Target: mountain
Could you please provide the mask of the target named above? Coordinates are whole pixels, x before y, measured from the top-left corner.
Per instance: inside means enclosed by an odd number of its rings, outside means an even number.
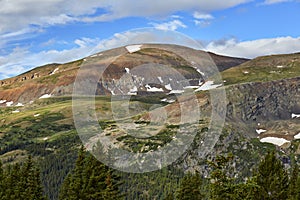
[[[73,86],[95,84],[95,106],[97,120],[102,130],[102,135],[109,136],[114,144],[129,151],[139,153],[151,152],[160,149],[173,140],[183,140],[194,132],[195,138],[187,150],[172,165],[176,170],[191,171],[199,171],[204,177],[208,176],[210,170],[206,160],[210,160],[219,154],[231,152],[235,155],[233,175],[242,179],[249,175],[265,153],[275,149],[287,168],[300,160],[300,138],[299,134],[300,106],[299,86],[300,82],[300,54],[276,55],[259,57],[251,60],[227,57],[174,45],[145,44],[141,46],[135,44],[129,48],[123,47],[95,54],[80,60],[64,64],[52,64],[36,68],[18,76],[0,81],[0,159],[6,164],[25,161],[27,154],[32,154],[41,166],[43,183],[46,189],[46,193],[50,199],[56,199],[59,187],[67,174],[73,167],[77,151],[83,138],[78,137],[73,118],[76,114],[72,108],[72,98]],[[219,105],[210,99],[214,93],[222,90],[226,92],[225,106],[226,110],[224,126],[218,133],[212,134],[211,113]],[[198,106],[202,117],[195,124],[181,123],[182,112],[194,112]],[[209,152],[203,156],[204,145],[211,138],[216,140]],[[96,144],[98,138],[91,134],[87,138],[86,149]],[[88,112],[81,116],[87,124],[91,122],[93,114]],[[212,82],[218,74],[219,70],[223,82]],[[78,105],[84,111],[89,102],[87,101]],[[118,94],[124,94],[126,98],[118,98]],[[184,91],[195,96],[196,100],[192,96],[186,95]],[[186,110],[181,109],[182,105],[186,106]],[[184,138],[177,137],[178,132]],[[90,73],[94,76],[84,76]],[[199,62],[201,67],[196,67]]]
[[[176,73],[175,70],[182,74],[189,81],[188,85],[198,85],[202,75],[193,68],[191,63],[189,63],[171,50],[175,48],[177,52],[183,52],[186,54],[189,52],[205,59],[209,62],[216,65],[220,71],[240,64],[247,61],[247,59],[227,57],[205,52],[199,50],[195,50],[173,45],[154,45],[146,44],[142,50],[137,52],[124,54],[108,66],[103,76],[104,80],[102,80],[98,89],[98,94],[105,95],[115,93],[127,93],[134,87],[138,87],[142,84],[141,92],[147,91],[146,84],[140,83],[131,83],[131,88],[127,88],[128,84],[115,86],[114,79],[117,80],[121,77],[126,74],[126,69],[129,70],[135,66],[144,65],[148,63],[153,63],[157,65],[171,67],[163,76],[161,67],[159,70],[152,68],[151,77],[157,79],[154,83],[161,84],[157,77],[161,79],[168,79],[167,76],[175,78],[176,74],[170,75],[170,72]],[[59,96],[72,95],[73,87],[79,68],[87,62],[86,60],[99,59],[103,58],[102,52],[80,60],[64,64],[51,64],[39,67],[15,77],[0,81],[0,101],[13,102],[13,106],[19,103],[24,104],[28,103],[45,95],[44,97],[51,96]],[[149,74],[145,77],[142,70],[136,72],[139,77],[136,78],[131,75],[127,76],[127,84],[130,79],[142,79],[148,78],[145,82],[149,81]],[[124,47],[113,50],[116,52],[126,49]],[[161,88],[166,92],[171,91],[166,88]],[[184,77],[177,77],[179,80]],[[112,91],[113,87],[117,91]],[[165,83],[167,86],[169,83]]]

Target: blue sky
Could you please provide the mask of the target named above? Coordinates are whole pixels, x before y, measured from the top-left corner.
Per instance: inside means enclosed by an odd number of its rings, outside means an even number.
[[[0,79],[17,75],[34,67],[53,62],[60,63],[66,62],[84,57],[90,54],[92,49],[100,46],[99,51],[113,47],[110,41],[113,36],[117,36],[119,45],[128,36],[124,32],[133,29],[148,27],[153,27],[160,30],[173,30],[184,34],[200,42],[205,50],[225,55],[252,58],[263,55],[300,52],[300,0],[263,0],[259,1],[243,0],[229,0],[225,1],[213,0],[173,0],[157,1],[143,0],[139,1],[129,0],[89,0],[85,1],[71,0],[8,0],[0,0]]]

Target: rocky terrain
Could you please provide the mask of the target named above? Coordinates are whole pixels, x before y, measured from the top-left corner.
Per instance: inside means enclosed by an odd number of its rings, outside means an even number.
[[[72,105],[73,84],[81,86],[96,84],[96,89],[89,94],[95,95],[95,107],[98,122],[101,127],[103,136],[110,136],[112,142],[129,151],[139,153],[154,151],[175,140],[179,140],[176,134],[187,135],[191,134],[180,129],[182,111],[181,106],[186,105],[187,111],[192,112],[198,106],[202,117],[188,128],[197,134],[188,150],[173,165],[186,171],[200,171],[206,176],[209,170],[205,160],[221,153],[232,152],[235,157],[235,174],[242,179],[245,175],[249,175],[263,154],[269,150],[277,150],[288,169],[291,162],[300,162],[300,64],[300,54],[264,56],[251,60],[221,56],[215,54],[173,45],[152,45],[148,44],[120,48],[103,52],[67,64],[51,64],[37,68],[15,77],[0,81],[0,158],[4,164],[23,161],[28,153],[47,162],[64,163],[74,159],[74,151],[81,144],[74,125]],[[214,108],[211,98],[214,92],[222,91],[226,92],[225,106],[226,111],[224,126],[216,136],[211,133],[211,113]],[[217,140],[212,149],[203,158],[203,145],[209,136]],[[44,184],[48,185],[51,179],[46,173],[54,168],[42,164]],[[98,139],[92,135],[87,139],[86,148],[91,149]],[[66,166],[60,166],[63,178],[70,168],[66,163]],[[193,98],[184,94],[186,93],[194,95],[197,101],[197,106],[193,104]],[[88,123],[93,113],[83,117]],[[59,185],[62,179],[55,179],[55,185]],[[84,109],[88,102],[79,105]],[[54,187],[46,186],[52,191]],[[215,67],[216,71],[211,70]]]

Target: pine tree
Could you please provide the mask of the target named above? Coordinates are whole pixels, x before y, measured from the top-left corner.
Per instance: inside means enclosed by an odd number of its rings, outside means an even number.
[[[210,195],[211,199],[216,200],[233,199],[234,197],[235,190],[234,179],[230,177],[229,176],[227,172],[231,170],[228,170],[230,163],[233,159],[233,155],[231,154],[226,155],[228,156],[224,156],[220,155],[215,158],[214,162],[209,160],[208,164],[213,168],[213,170],[210,175],[211,182],[210,187]]]
[[[2,167],[2,163],[0,159],[0,198],[1,200],[4,194],[5,190],[4,185],[5,187],[4,172]]]
[[[17,164],[10,166],[2,173],[4,177],[3,180],[4,180],[2,189],[3,193],[0,198],[4,200],[19,199],[28,199],[41,200],[45,200],[46,198],[43,193],[43,190],[40,177],[40,172],[38,168],[37,168],[32,160],[31,156],[29,156],[25,163],[21,166],[22,165]]]
[[[25,190],[21,192],[21,197],[22,195],[25,199],[29,199],[42,200],[46,199],[44,195],[43,196],[43,191],[40,178],[40,170],[36,167],[35,167],[31,156],[29,156],[27,160],[21,169],[21,178],[20,187],[23,187],[24,189]]]
[[[201,192],[202,183],[202,179],[198,173],[194,174],[188,174],[184,176],[180,184],[179,188],[177,192],[176,199],[181,200],[192,200],[196,199],[199,200],[203,198],[204,196]]]
[[[103,164],[94,158],[92,155],[86,156],[87,154],[82,146],[79,152],[78,158],[74,170],[67,176],[60,191],[59,199],[70,199],[91,200],[89,199],[98,200],[107,200],[112,199],[117,200],[122,198],[118,189],[119,183],[119,177],[115,175],[116,174]]]
[[[258,193],[257,196],[258,199],[266,199],[264,200],[273,199],[287,199],[288,195],[288,176],[281,162],[276,156],[274,152],[270,152],[272,153],[268,153],[265,157],[260,163],[256,172],[257,184],[260,188]]]
[[[296,200],[300,199],[300,181],[299,166],[296,164],[294,164],[294,165],[291,176],[289,183],[289,187],[288,194],[289,200]]]

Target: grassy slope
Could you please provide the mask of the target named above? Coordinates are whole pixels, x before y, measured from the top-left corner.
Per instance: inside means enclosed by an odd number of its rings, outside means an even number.
[[[255,59],[242,64],[239,66],[231,68],[221,73],[223,80],[227,80],[226,81],[225,85],[237,84],[251,82],[265,82],[296,77],[300,77],[300,53],[296,54],[282,55],[259,57]]]

